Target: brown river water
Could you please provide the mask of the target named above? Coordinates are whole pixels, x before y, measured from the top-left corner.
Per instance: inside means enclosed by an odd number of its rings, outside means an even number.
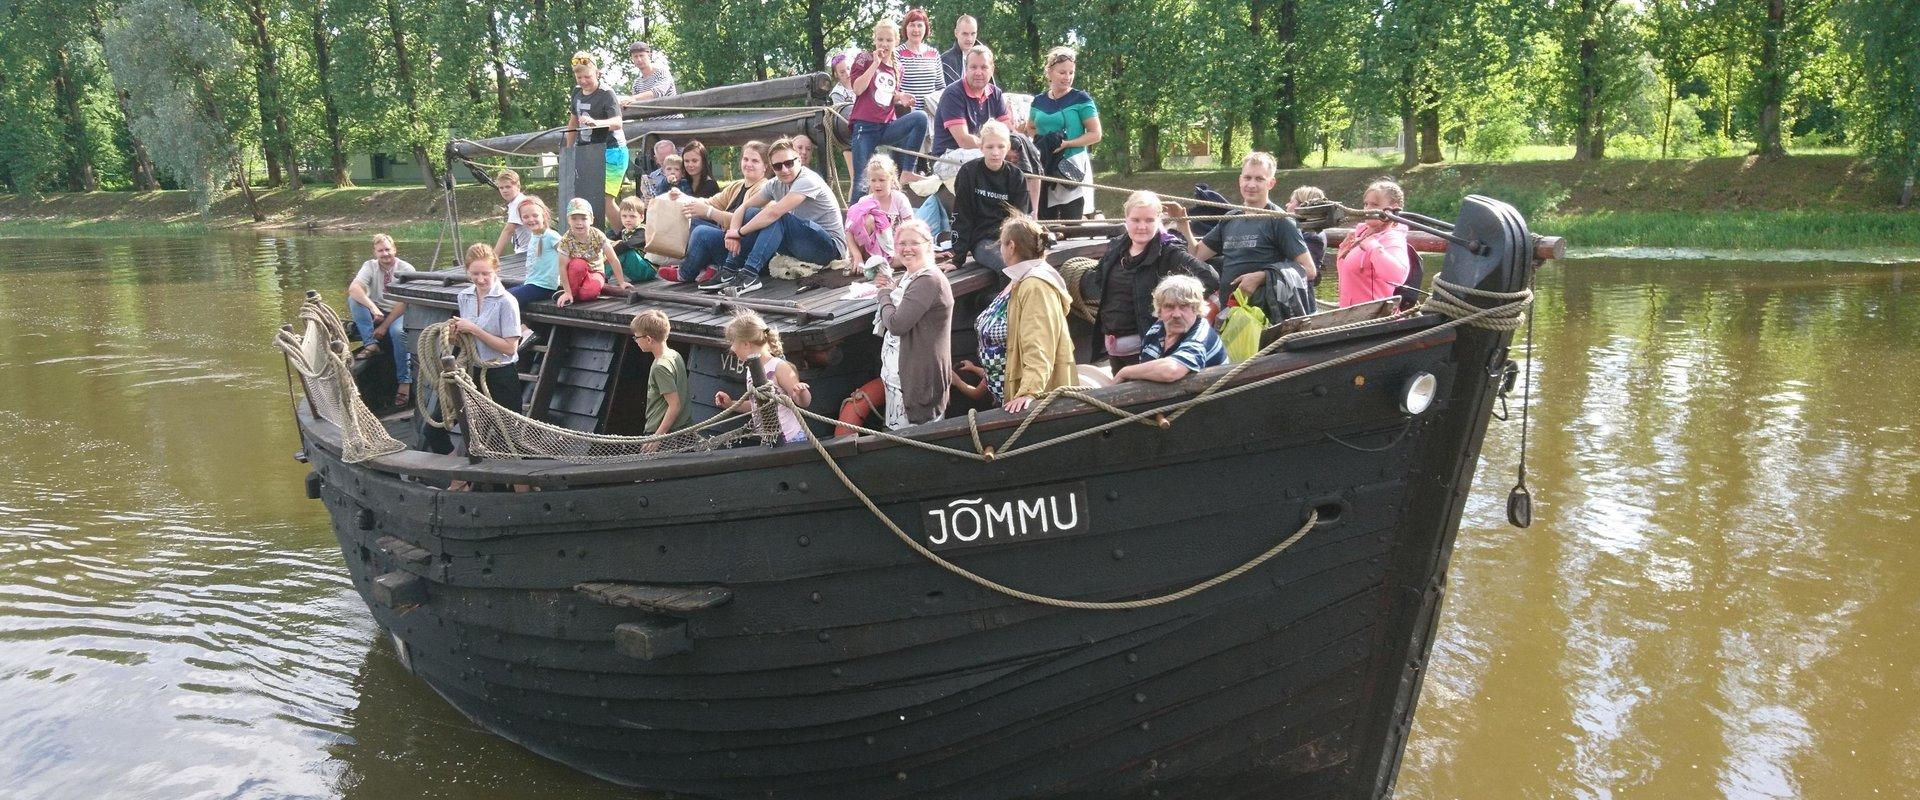
[[[1536,497],[1534,528],[1508,528],[1503,509],[1519,453],[1519,420],[1493,423],[1453,563],[1450,592],[1399,783],[1403,798],[1839,798],[1912,796],[1920,771],[1920,428],[1910,403],[1920,394],[1920,264],[1586,259],[1552,264],[1540,279],[1529,483]],[[366,252],[364,239],[219,235],[122,239],[10,239],[0,271],[0,763],[0,798],[643,798],[547,762],[476,728],[403,671],[346,580],[322,506],[304,498],[283,365],[268,341],[310,286],[337,297]],[[424,264],[432,245],[403,243],[402,254]]]

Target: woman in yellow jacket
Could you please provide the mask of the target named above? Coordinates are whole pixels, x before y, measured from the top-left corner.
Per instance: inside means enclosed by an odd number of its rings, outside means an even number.
[[[1002,294],[1005,298],[1006,349],[1002,408],[1015,414],[1026,410],[1036,397],[1056,388],[1074,383],[1074,352],[1066,318],[1072,301],[1063,277],[1044,260],[1046,238],[1043,229],[1031,217],[1015,214],[1003,225],[999,242],[1002,256],[1008,266],[1004,273],[1012,282]]]

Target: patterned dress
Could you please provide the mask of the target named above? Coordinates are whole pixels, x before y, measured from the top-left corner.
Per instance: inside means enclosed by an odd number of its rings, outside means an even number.
[[[1004,403],[1003,395],[1008,343],[1008,306],[1010,295],[1010,288],[997,295],[976,320],[975,326],[979,344],[979,363],[986,370],[988,386],[996,405]]]

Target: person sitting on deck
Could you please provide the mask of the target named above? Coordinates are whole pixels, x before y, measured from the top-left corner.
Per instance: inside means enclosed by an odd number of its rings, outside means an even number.
[[[962,166],[954,182],[954,265],[958,269],[969,257],[992,270],[1004,272],[1008,263],[1002,259],[999,243],[1002,227],[1013,213],[1031,206],[1027,182],[1023,173],[1007,161],[1011,141],[1009,129],[998,120],[990,120],[981,126],[977,141],[983,156]]]
[[[660,170],[663,175],[654,185],[652,194],[656,196],[675,190],[690,194],[692,189],[692,183],[687,179],[683,155],[675,154],[667,156],[661,164]]]
[[[989,385],[1005,410],[1014,414],[1026,410],[1039,395],[1074,382],[1074,349],[1066,317],[1072,301],[1063,277],[1044,258],[1047,240],[1043,228],[1029,216],[1015,215],[1004,223],[999,241],[1003,260],[1009,264],[1004,272],[1012,282],[992,299],[976,321],[981,365],[987,369]]]
[[[865,194],[865,167],[881,145],[890,145],[916,151],[923,146],[930,122],[926,112],[914,109],[914,97],[898,88],[902,77],[899,51],[894,48],[899,34],[893,22],[883,19],[875,23],[872,33],[874,48],[871,52],[862,52],[855,58],[851,70],[854,101],[848,115],[850,123],[849,147],[854,165],[864,171],[854,175],[852,196]],[[917,162],[917,156],[889,152],[900,172],[912,172]]]
[[[1292,219],[1281,215],[1254,214],[1237,210],[1190,248],[1196,257],[1208,261],[1220,256],[1220,291],[1226,295],[1239,288],[1252,298],[1269,279],[1269,270],[1291,269],[1298,278],[1297,288],[1275,287],[1281,300],[1273,305],[1301,306],[1296,313],[1310,313],[1315,310],[1308,285],[1318,274],[1299,228]],[[1243,160],[1238,183],[1241,205],[1283,212],[1282,208],[1270,201],[1277,161],[1268,153],[1257,151],[1249,153]],[[1191,243],[1193,234],[1184,209],[1170,209],[1179,230]],[[1281,319],[1269,314],[1270,323]]]
[[[1385,219],[1369,219],[1359,225],[1341,242],[1336,259],[1339,281],[1339,306],[1344,307],[1397,295],[1401,285],[1406,283],[1411,269],[1407,239],[1408,226]],[[1396,182],[1385,179],[1373,182],[1364,193],[1364,209],[1400,211],[1405,202],[1404,192]]]
[[[802,165],[789,140],[776,140],[768,150],[772,176],[753,196],[747,199],[725,235],[725,243],[730,256],[713,278],[698,285],[701,291],[746,293],[761,287],[761,276],[774,255],[784,254],[806,263],[825,265],[844,257],[847,250],[842,208],[836,194],[816,172]]]
[[[771,329],[757,313],[743,309],[738,311],[723,329],[730,352],[744,364],[750,358],[759,357],[762,370],[777,393],[804,407],[811,404],[810,386],[799,380],[797,370],[785,360],[779,334]],[[804,424],[797,414],[783,404],[776,411],[782,442],[794,443],[807,441]],[[723,390],[715,393],[714,402],[725,414],[757,409],[757,403],[750,394],[743,395],[737,402]]]
[[[685,258],[669,277],[681,282],[691,282],[708,279],[714,266],[722,261],[727,251],[724,236],[744,202],[757,193],[766,177],[766,143],[755,140],[742,144],[740,158],[741,179],[731,183],[718,194],[709,199],[690,198],[682,202],[681,211],[690,221],[689,240]]]
[[[1011,120],[1001,89],[993,83],[994,71],[994,56],[992,50],[983,45],[976,45],[967,51],[964,74],[961,80],[947,86],[941,93],[934,116],[935,130],[931,154],[937,156],[954,148],[979,148],[978,133],[984,123],[993,119],[1007,124]]]
[[[588,144],[605,144],[604,165],[604,189],[606,218],[617,218],[617,200],[624,185],[629,159],[621,113],[614,93],[600,84],[597,66],[589,53],[581,50],[572,56],[572,68],[577,86],[570,96],[569,108],[570,112],[565,139],[567,147],[572,147],[583,134]]]
[[[891,270],[882,269],[874,280],[879,304],[875,322],[883,335],[881,378],[886,390],[885,416],[887,429],[894,430],[943,418],[952,378],[951,333],[954,299],[946,274],[935,265],[932,235],[923,221],[910,219],[900,224],[895,238],[902,274],[897,282]]]
[[[634,284],[654,280],[657,276],[656,268],[644,256],[644,232],[645,205],[637,196],[628,196],[621,201],[620,214],[621,228],[614,232],[612,250],[618,261],[608,261],[606,268],[605,280],[617,283],[617,278],[623,276]]]
[[[651,149],[651,160],[655,167],[638,184],[638,194],[644,199],[651,199],[655,194],[654,189],[664,177],[664,163],[668,157],[679,153],[679,148],[669,139],[660,139],[654,143]]]
[[[1202,369],[1227,363],[1227,354],[1223,344],[1205,317],[1207,292],[1200,280],[1189,275],[1169,275],[1152,290],[1152,302],[1157,320],[1144,334],[1140,361],[1119,369],[1114,376],[1115,381],[1138,380],[1158,382],[1174,382]]]
[[[681,151],[683,181],[689,186],[683,193],[696,197],[704,198],[713,196],[719,192],[720,188],[717,181],[712,176],[707,147],[698,140],[691,140]]]
[[[1197,278],[1210,293],[1219,287],[1215,268],[1188,253],[1183,240],[1168,233],[1163,224],[1165,204],[1156,193],[1141,190],[1130,195],[1123,205],[1125,233],[1113,239],[1094,270],[1083,276],[1082,295],[1100,299],[1097,321],[1112,368],[1121,369],[1141,360],[1144,332],[1154,325],[1156,306],[1151,294],[1168,276],[1187,275]]]
[[[592,207],[585,198],[573,198],[568,205],[569,230],[558,246],[565,265],[568,298],[558,304],[563,306],[576,301],[590,301],[598,298],[609,283],[605,273],[612,272],[611,284],[625,290],[631,287],[608,237],[600,230],[592,226]]]
[[[496,186],[506,205],[506,222],[494,246],[495,253],[524,252],[531,240],[531,235],[527,230],[521,218],[520,204],[525,200],[520,175],[512,169],[500,169],[494,176]],[[511,243],[512,251],[506,250]]]
[[[394,406],[406,405],[411,399],[411,356],[404,337],[406,302],[387,296],[386,291],[399,273],[416,271],[412,265],[398,257],[394,240],[385,233],[375,235],[372,240],[373,258],[364,262],[346,289],[350,313],[364,346],[357,357],[370,358],[381,352],[383,347],[392,353],[397,383]]]
[[[559,249],[563,236],[549,227],[549,211],[544,202],[536,196],[529,196],[522,204],[522,218],[531,236],[522,283],[509,289],[509,293],[518,301],[523,312],[533,303],[548,300],[565,293],[561,280]]]
[[[865,167],[866,184],[871,193],[848,208],[845,227],[849,238],[849,261],[854,265],[877,260],[878,264],[894,264],[896,230],[902,222],[912,218],[912,209],[898,185],[898,175],[894,162],[884,155],[874,155]]]
[[[644,436],[662,436],[687,427],[692,424],[689,375],[684,359],[667,343],[671,327],[668,315],[657,309],[647,309],[634,317],[629,325],[635,346],[652,357],[647,380],[646,411]],[[658,449],[658,442],[646,445],[644,449],[650,453]]]
[[[1323,231],[1303,231],[1302,235],[1309,252],[1309,256],[1316,268],[1316,274],[1308,283],[1317,290],[1320,278],[1318,271],[1325,263],[1326,238]],[[1325,202],[1327,197],[1324,191],[1318,187],[1310,186],[1301,186],[1292,191],[1284,208],[1291,213],[1298,213],[1301,208]]]
[[[855,100],[856,95],[852,88],[852,79],[851,68],[853,56],[847,53],[835,53],[829,60],[830,72],[835,82],[829,94],[829,103],[835,106],[850,106]]]

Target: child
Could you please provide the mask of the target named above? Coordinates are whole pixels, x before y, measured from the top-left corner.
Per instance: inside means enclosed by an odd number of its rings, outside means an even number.
[[[870,194],[853,205],[847,212],[846,227],[850,242],[849,263],[855,266],[867,261],[870,273],[881,265],[892,263],[894,252],[893,227],[912,217],[912,208],[897,185],[898,177],[897,167],[892,158],[877,154],[866,164],[866,182]]]
[[[506,253],[510,241],[515,253],[525,252],[532,238],[522,220],[520,204],[526,199],[522,191],[521,180],[516,171],[509,169],[501,169],[493,176],[501,197],[506,203],[506,223],[494,246],[494,253]]]
[[[635,316],[630,325],[636,347],[652,356],[653,361],[648,374],[646,407],[645,436],[662,436],[691,425],[691,406],[687,401],[690,384],[687,368],[679,353],[667,345],[671,325],[665,313],[656,309],[648,309]],[[657,449],[658,443],[649,443],[644,450],[651,452]]]
[[[998,120],[989,120],[981,126],[979,134],[981,157],[963,165],[956,176],[954,188],[953,226],[955,233],[953,251],[956,269],[971,259],[998,272],[1007,269],[998,245],[1001,227],[1014,211],[1023,211],[1032,207],[1025,175],[1006,161],[1011,147],[1010,131]]]
[[[759,357],[762,369],[770,378],[776,392],[791,399],[800,406],[808,406],[812,400],[809,385],[799,380],[796,369],[784,359],[779,335],[770,329],[758,314],[750,310],[740,310],[724,328],[724,333],[732,354],[744,364],[750,357]],[[781,438],[784,443],[806,442],[806,433],[798,414],[782,404],[777,410]],[[750,411],[756,405],[750,396],[744,396],[737,402],[724,390],[715,393],[715,404],[725,412],[737,412],[743,403]]]
[[[603,271],[612,270],[615,285],[623,289],[631,287],[620,268],[620,262],[605,234],[592,226],[593,210],[586,198],[575,198],[568,203],[569,230],[560,243],[559,250],[565,260],[566,286],[560,305],[597,299],[608,282]]]
[[[642,254],[644,243],[644,230],[642,225],[645,215],[645,203],[636,196],[630,196],[621,201],[620,212],[621,228],[615,231],[613,251],[618,258],[618,267],[624,275],[634,283],[642,283],[657,278],[657,270]],[[614,262],[608,262],[607,277],[610,281],[614,278]]]
[[[455,295],[459,313],[450,323],[454,333],[470,335],[475,358],[485,368],[484,383],[494,402],[517,413],[521,410],[522,387],[517,366],[517,351],[521,336],[520,309],[497,279],[498,261],[493,249],[484,243],[475,243],[467,249],[465,260],[469,284]]]
[[[530,237],[523,283],[508,290],[523,310],[532,303],[553,299],[557,294],[563,296],[569,304],[571,300],[562,286],[559,265],[559,246],[563,237],[548,227],[549,212],[543,201],[534,196],[526,196],[520,206],[522,219],[528,230]]]
[[[684,163],[684,156],[677,154],[665,156],[662,162],[661,168],[662,176],[655,186],[655,196],[665,194],[670,190],[677,188],[684,193],[690,193],[692,189],[691,182],[687,179]]]

